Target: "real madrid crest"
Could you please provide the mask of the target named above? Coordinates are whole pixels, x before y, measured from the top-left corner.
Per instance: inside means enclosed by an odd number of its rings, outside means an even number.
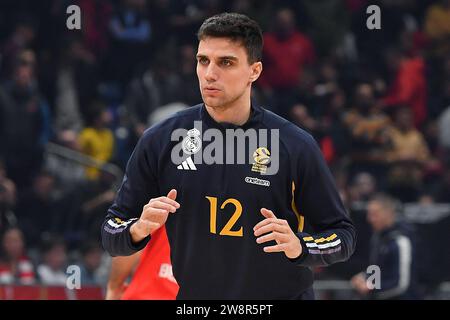
[[[202,142],[200,136],[200,132],[198,129],[194,128],[192,129],[191,129],[187,132],[187,136],[183,139],[182,146],[184,153],[189,154],[194,154],[198,152],[201,148]]]

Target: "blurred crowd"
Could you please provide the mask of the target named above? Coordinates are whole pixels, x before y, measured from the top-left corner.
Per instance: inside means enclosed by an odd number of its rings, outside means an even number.
[[[314,135],[335,177],[340,193],[348,209],[367,201],[375,193],[383,191],[401,202],[450,203],[450,1],[390,0],[325,0],[280,1],[258,0],[40,0],[1,0],[0,6],[0,283],[63,283],[65,278],[65,266],[73,262],[86,268],[87,283],[103,284],[105,260],[100,247],[100,224],[114,197],[118,178],[105,166],[112,165],[123,170],[136,142],[147,127],[171,113],[202,102],[196,76],[196,31],[205,18],[219,12],[230,11],[245,13],[257,21],[264,30],[263,73],[253,90],[253,101],[285,117]],[[96,160],[99,166],[85,168],[70,159],[61,159],[48,150],[50,144]],[[369,30],[366,25],[368,4],[377,4],[381,9],[381,30]],[[66,8],[75,3],[81,8],[81,30],[68,30]]]

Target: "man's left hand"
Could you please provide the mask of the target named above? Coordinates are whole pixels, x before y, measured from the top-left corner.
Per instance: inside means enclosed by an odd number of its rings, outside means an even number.
[[[287,221],[282,219],[278,219],[272,211],[262,207],[261,214],[266,218],[254,226],[254,235],[257,237],[256,242],[260,244],[270,241],[276,241],[276,245],[264,247],[264,251],[268,253],[277,252],[284,252],[287,257],[291,259],[294,259],[300,256],[302,252],[302,247],[299,239],[290,227]]]

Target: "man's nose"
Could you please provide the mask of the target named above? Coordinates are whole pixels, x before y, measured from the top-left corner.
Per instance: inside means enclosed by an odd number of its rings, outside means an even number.
[[[214,81],[216,81],[218,78],[217,67],[212,63],[210,63],[207,68],[205,75],[205,80],[209,82]]]

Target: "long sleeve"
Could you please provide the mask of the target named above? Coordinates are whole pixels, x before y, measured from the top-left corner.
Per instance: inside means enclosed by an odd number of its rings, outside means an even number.
[[[132,243],[131,236],[129,230],[132,224],[136,222],[140,216],[144,205],[151,199],[159,195],[155,176],[152,172],[151,167],[151,155],[148,149],[151,136],[144,134],[143,138],[140,139],[127,164],[126,171],[123,181],[113,204],[109,209],[101,228],[103,248],[113,256],[123,256],[130,255],[144,248],[150,239],[150,236],[136,244]]]
[[[304,148],[299,156],[298,175],[297,181],[298,189],[293,192],[294,200],[298,201],[299,215],[301,215],[304,222],[311,230],[307,232],[302,228],[297,234],[303,247],[303,251],[300,257],[293,261],[302,266],[323,266],[347,260],[353,254],[356,242],[356,234],[354,226],[347,213],[340,198],[331,173],[326,164],[319,148],[313,138],[307,134],[304,143]]]

